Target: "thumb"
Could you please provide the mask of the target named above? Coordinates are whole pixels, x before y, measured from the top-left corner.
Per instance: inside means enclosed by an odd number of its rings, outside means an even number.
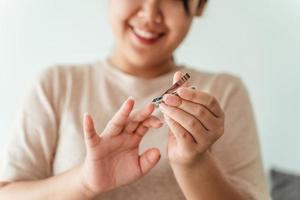
[[[160,153],[159,149],[155,148],[154,148],[146,150],[140,157],[139,160],[141,170],[143,175],[147,174],[158,162],[159,161],[161,156]]]
[[[93,119],[92,119],[91,115],[87,114],[84,114],[83,126],[84,128],[84,135],[85,141],[87,148],[87,150],[94,147],[100,142],[100,138],[96,132],[94,125]]]
[[[181,79],[184,75],[181,71],[177,71],[177,73],[176,71],[173,77],[173,84],[174,84]],[[188,86],[187,83],[188,82],[184,83],[181,87],[187,87]]]

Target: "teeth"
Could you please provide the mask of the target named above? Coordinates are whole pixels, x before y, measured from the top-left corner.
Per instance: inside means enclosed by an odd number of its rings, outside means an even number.
[[[159,34],[157,34],[145,31],[137,28],[133,28],[134,32],[138,35],[146,39],[155,39],[159,37]]]

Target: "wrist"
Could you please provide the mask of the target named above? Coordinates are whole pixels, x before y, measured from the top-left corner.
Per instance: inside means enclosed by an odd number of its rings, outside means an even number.
[[[175,174],[178,173],[194,173],[195,169],[198,173],[201,169],[207,168],[212,159],[210,154],[208,151],[198,156],[197,158],[190,162],[186,163],[170,163],[172,169]]]
[[[171,164],[171,167],[175,175],[184,176],[192,176],[196,174],[203,173],[205,173],[213,167],[213,159],[208,151],[198,156],[200,157],[196,159],[192,162],[190,162],[186,164],[181,164],[175,163]]]
[[[197,162],[192,165],[187,166],[179,165],[173,165],[172,167],[175,178],[186,198],[187,199],[243,199],[242,195],[232,186],[226,174],[223,170],[219,167],[217,162],[212,155],[208,152]],[[199,184],[200,184],[205,183],[202,187],[199,188]],[[214,191],[218,191],[217,193]]]
[[[78,189],[81,193],[86,199],[92,199],[96,197],[98,195],[93,191],[91,190],[86,181],[84,174],[83,165],[81,165],[77,167],[75,171],[75,176],[77,176],[77,180]]]

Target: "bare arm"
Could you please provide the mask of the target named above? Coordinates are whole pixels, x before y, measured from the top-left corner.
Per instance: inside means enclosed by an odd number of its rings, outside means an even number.
[[[236,189],[229,181],[225,175],[218,167],[212,157],[207,153],[199,163],[191,167],[187,167],[185,168],[173,166],[173,170],[177,181],[185,196],[189,200],[197,200],[201,199],[222,200],[245,200],[246,198],[239,193]]]
[[[80,174],[81,167],[77,167],[60,175],[54,176],[46,179],[34,181],[22,182],[15,182],[4,184],[4,182],[0,188],[0,199],[5,199],[24,200],[28,199],[33,200],[38,200],[42,199],[46,200],[50,200],[54,199],[59,200],[65,200],[69,199],[76,200],[84,200],[93,199],[93,194],[85,187],[79,174]]]

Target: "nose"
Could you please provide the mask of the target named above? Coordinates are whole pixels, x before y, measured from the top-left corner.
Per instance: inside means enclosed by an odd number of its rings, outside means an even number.
[[[160,1],[162,0],[144,0],[142,4],[141,8],[138,13],[138,16],[142,18],[146,21],[150,23],[161,23],[162,21],[162,13],[160,7]]]

